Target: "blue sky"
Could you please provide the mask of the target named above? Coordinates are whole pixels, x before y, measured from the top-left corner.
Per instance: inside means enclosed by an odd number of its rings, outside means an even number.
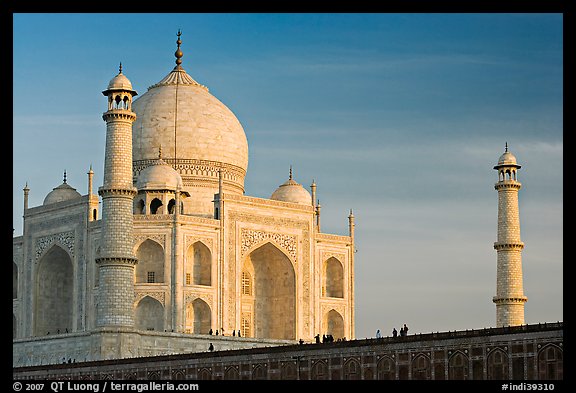
[[[287,177],[290,164],[296,180],[308,188],[314,178],[322,208],[322,232],[346,234],[349,208],[355,213],[357,246],[355,278],[357,338],[372,337],[378,328],[386,335],[406,322],[412,333],[481,328],[495,325],[496,251],[491,247],[496,239],[497,210],[496,173],[493,168],[507,143],[519,161],[521,237],[525,244],[523,258],[526,323],[563,321],[563,17],[559,14],[171,14],[14,14],[13,61],[13,224],[16,236],[22,233],[23,186],[28,182],[31,207],[40,205],[48,192],[61,183],[64,169],[70,185],[87,194],[87,170],[93,165],[95,187],[102,185],[105,127],[100,115],[107,109],[102,92],[122,61],[123,71],[140,95],[164,77],[174,66],[177,30],[182,29],[183,68],[234,112],[246,131],[250,153],[245,195],[267,198]]]

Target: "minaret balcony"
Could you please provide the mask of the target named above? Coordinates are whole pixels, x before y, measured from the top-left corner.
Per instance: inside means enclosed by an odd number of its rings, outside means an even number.
[[[107,121],[115,119],[131,121],[135,121],[136,117],[136,114],[130,110],[122,109],[112,109],[105,112],[103,114],[103,121]]]
[[[522,186],[521,183],[515,180],[505,180],[495,183],[494,187],[496,190],[505,189],[515,189],[519,190]]]
[[[522,250],[524,247],[524,243],[520,241],[516,242],[514,241],[511,241],[507,242],[495,242],[494,245],[494,249],[498,251],[503,250]]]
[[[506,304],[523,303],[527,302],[527,297],[525,296],[505,297],[501,297],[495,296],[493,298],[493,303],[500,304]]]

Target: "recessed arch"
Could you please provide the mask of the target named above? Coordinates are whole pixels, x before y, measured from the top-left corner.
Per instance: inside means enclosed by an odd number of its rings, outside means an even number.
[[[73,303],[73,268],[72,261],[69,254],[59,245],[55,244],[40,258],[36,271],[35,282],[34,307],[34,334],[37,336],[43,336],[49,334],[53,334],[64,333],[72,330]]]
[[[422,353],[417,354],[412,361],[412,380],[431,380],[431,365],[430,358]]]
[[[331,310],[326,313],[323,322],[324,328],[323,326],[323,331],[326,332],[325,334],[331,335],[336,339],[345,337],[344,330],[344,320],[341,314],[332,308]]]
[[[186,309],[186,331],[195,334],[209,334],[211,327],[211,310],[209,305],[203,300],[197,297],[195,300],[187,304]]]
[[[136,256],[138,260],[138,263],[135,268],[135,283],[164,283],[164,261],[165,259],[164,250],[160,244],[150,239],[145,239],[138,247],[136,251]]]
[[[137,329],[143,330],[164,331],[164,307],[159,301],[149,296],[144,296],[139,302],[135,311],[135,325]]]
[[[231,366],[227,368],[224,374],[224,380],[239,380],[241,379],[240,376],[238,369],[234,366]]]
[[[202,369],[198,371],[198,379],[201,380],[211,380],[212,378],[212,373],[209,369],[205,368],[202,368]]]
[[[360,380],[361,378],[361,370],[360,363],[357,359],[353,358],[349,358],[344,364],[344,379],[349,380]]]
[[[274,243],[268,242],[250,252],[245,259],[242,271],[248,271],[252,278],[252,295],[241,295],[242,311],[242,319],[246,319],[246,315],[250,314],[253,337],[259,338],[288,339],[295,339],[296,335],[296,282],[294,269],[291,260]]]
[[[294,380],[298,379],[297,364],[294,362],[287,362],[281,365],[281,379],[284,380]]]
[[[344,298],[344,270],[341,262],[337,258],[331,257],[325,261],[323,271],[324,283],[323,287],[324,291],[324,296],[329,297]]]
[[[200,285],[211,286],[212,282],[212,254],[209,248],[201,241],[197,241],[188,247],[186,258],[186,284],[193,285]]]
[[[314,380],[327,380],[328,378],[328,367],[326,362],[321,360],[315,363],[312,367],[311,374],[311,379]]]
[[[456,351],[449,357],[448,370],[449,380],[468,380],[468,356],[460,351]]]
[[[378,380],[396,380],[396,370],[395,372],[396,365],[394,360],[387,356],[385,356],[378,360],[377,367],[377,374]]]
[[[507,353],[500,348],[495,348],[488,354],[487,359],[487,379],[492,380],[499,380],[508,379],[508,357]]]
[[[255,366],[252,372],[252,380],[266,380],[266,371],[262,365],[259,364]]]
[[[563,379],[563,350],[558,346],[554,344],[547,344],[540,349],[538,353],[538,375],[541,380],[559,380]]]

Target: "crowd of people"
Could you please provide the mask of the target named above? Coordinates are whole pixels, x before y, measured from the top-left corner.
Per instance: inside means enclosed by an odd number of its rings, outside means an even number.
[[[318,333],[314,338],[316,344],[323,343],[330,343],[335,341],[333,335],[331,334],[323,334],[321,339]],[[400,337],[407,336],[409,328],[405,323],[400,330]],[[392,333],[392,337],[398,337],[398,332],[394,326]],[[382,338],[379,328],[376,333],[376,339]],[[209,347],[209,351],[214,351],[213,343],[210,343]],[[341,341],[346,341],[345,337],[339,338],[336,341],[340,342]],[[300,339],[298,344],[304,344],[304,340]],[[213,333],[212,329],[210,329],[209,334],[212,335]],[[232,336],[236,336],[236,332],[234,330]],[[216,329],[216,335],[219,335],[219,331]],[[241,337],[239,329],[237,336]]]

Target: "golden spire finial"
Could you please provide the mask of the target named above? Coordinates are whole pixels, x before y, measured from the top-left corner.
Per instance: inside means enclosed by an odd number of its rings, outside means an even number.
[[[180,30],[181,29],[179,29],[177,34],[178,38],[176,42],[177,44],[177,49],[175,53],[176,59],[176,68],[180,68],[181,66],[182,61],[183,53],[180,48],[180,46],[182,42],[180,38],[181,34],[182,34]]]

